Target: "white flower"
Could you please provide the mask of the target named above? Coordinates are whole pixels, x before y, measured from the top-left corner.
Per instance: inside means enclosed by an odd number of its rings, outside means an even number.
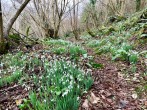
[[[73,78],[73,76],[71,74],[70,77],[71,81]]]
[[[69,90],[67,89],[62,95],[62,97],[66,96],[68,94]]]
[[[46,103],[47,102],[44,98],[44,102]]]
[[[72,89],[73,87],[74,86],[70,85],[69,84],[68,89]]]
[[[44,77],[41,76],[38,78],[42,79]]]
[[[77,101],[79,101],[80,97],[77,97]]]

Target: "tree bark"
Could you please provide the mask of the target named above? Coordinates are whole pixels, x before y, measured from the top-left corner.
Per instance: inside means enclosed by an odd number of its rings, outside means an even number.
[[[140,10],[141,6],[141,0],[136,0],[136,12]]]
[[[78,26],[78,3],[76,6],[76,0],[73,0],[73,7],[74,5],[73,12],[73,33],[75,37],[76,40],[78,40],[78,30],[77,32],[78,28],[77,30]],[[79,2],[79,1],[78,0],[78,2]]]
[[[14,23],[23,10],[30,1],[31,0],[25,0],[25,1],[20,7],[17,11],[15,15],[10,19],[4,31],[4,37],[7,39],[10,31]]]
[[[0,1],[0,43],[3,43],[4,42],[3,31],[3,24],[2,13],[1,0]]]
[[[59,37],[58,35],[60,27],[60,21],[62,20],[59,20],[59,23],[58,23],[56,28],[54,32],[54,36],[53,36],[55,39]]]

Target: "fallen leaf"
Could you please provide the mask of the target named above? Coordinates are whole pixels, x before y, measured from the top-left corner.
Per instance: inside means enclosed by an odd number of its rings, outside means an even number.
[[[89,103],[87,99],[86,99],[83,104],[82,107],[82,108],[86,108],[84,109],[89,108]]]
[[[118,72],[118,77],[119,79],[123,79],[124,75],[125,74],[121,74],[123,73]]]
[[[93,104],[95,104],[99,102],[100,100],[100,98],[95,96],[96,95],[92,92],[91,91],[90,102]]]
[[[147,101],[145,101],[145,106],[147,106]]]
[[[19,106],[22,102],[24,100],[20,99],[17,99],[19,100],[15,100],[17,106]]]

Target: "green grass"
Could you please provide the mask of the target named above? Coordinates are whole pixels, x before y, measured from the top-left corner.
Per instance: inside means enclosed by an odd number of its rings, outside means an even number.
[[[2,78],[0,78],[0,87],[1,87],[12,84],[13,83],[18,81],[22,75],[23,74],[22,71],[16,70],[18,71],[16,71],[9,76],[6,76]]]

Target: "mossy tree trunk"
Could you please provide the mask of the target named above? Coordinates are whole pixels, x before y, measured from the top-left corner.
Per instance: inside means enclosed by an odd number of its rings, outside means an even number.
[[[61,17],[59,17],[59,22],[58,20],[57,26],[54,27],[54,34],[53,38],[56,39],[59,37],[59,35],[58,37],[60,27],[61,21]]]
[[[140,10],[141,6],[141,0],[136,0],[136,12]]]
[[[6,52],[7,52],[8,48],[8,46],[7,48],[8,44],[9,43],[5,42],[5,39],[9,40],[8,37],[10,31],[14,23],[23,10],[29,2],[31,0],[25,0],[24,2],[17,11],[7,24],[5,30],[3,30],[3,26],[2,11],[1,4],[1,0],[0,1],[0,54],[2,54]]]
[[[3,25],[2,12],[1,4],[1,0],[0,1],[0,41],[1,43],[4,42],[3,31]]]

